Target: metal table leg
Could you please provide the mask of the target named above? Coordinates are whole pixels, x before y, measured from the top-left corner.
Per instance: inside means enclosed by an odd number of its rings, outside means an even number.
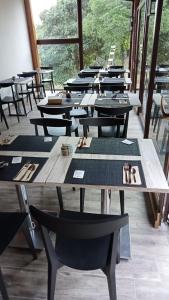
[[[120,229],[120,258],[127,259],[129,259],[131,256],[131,248],[130,235],[129,224],[128,224]],[[111,195],[111,190],[105,189],[106,190],[101,190],[101,213],[104,214],[108,214],[110,213]]]
[[[35,224],[32,220],[29,209],[29,203],[25,186],[22,184],[20,185],[16,185],[16,190],[18,198],[20,208],[21,212],[27,212],[28,214],[27,222],[25,224],[24,231],[25,237],[27,241],[29,246],[34,252],[35,254],[35,249],[36,249],[40,250],[44,248],[43,245],[41,238],[40,233]]]

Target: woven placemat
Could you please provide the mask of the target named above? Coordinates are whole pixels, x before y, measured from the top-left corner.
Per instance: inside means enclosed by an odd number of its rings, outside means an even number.
[[[127,99],[123,99],[109,98],[98,98],[97,100],[96,98],[95,105],[102,106],[117,107],[127,105],[131,104],[129,102],[129,99],[125,98]]]
[[[48,142],[44,142],[44,136],[25,136],[20,135],[9,145],[2,145],[0,146],[0,150],[9,151],[20,151],[39,152],[50,152],[55,144],[58,138],[59,137],[52,137],[52,141]]]
[[[109,84],[110,82],[110,84],[113,83],[124,83],[125,82],[125,78],[103,78],[102,82],[105,83]]]
[[[75,152],[75,153],[92,154],[114,155],[121,155],[136,156],[140,156],[140,152],[138,143],[137,139],[129,139],[135,143],[128,145],[121,142],[125,139],[109,138],[92,138],[92,140],[89,148],[77,148]]]
[[[69,184],[92,185],[97,186],[101,185],[108,186],[123,186],[123,169],[124,161],[106,160],[76,159],[72,159],[71,163],[67,172],[64,182]],[[138,166],[141,180],[142,185],[138,185],[144,187],[146,186],[143,172],[141,162],[139,161],[130,161],[129,163],[134,166]],[[84,177],[81,179],[77,178],[73,178],[73,177],[75,170],[83,170],[84,172]]]
[[[47,158],[28,157],[22,157],[22,159],[21,163],[16,164],[12,164],[12,162],[13,156],[0,156],[0,161],[4,161],[9,163],[8,166],[6,166],[2,168],[0,168],[0,181],[13,181],[13,179],[19,171],[24,165],[24,164],[29,162],[32,164],[37,164],[39,165],[36,171],[31,178],[30,182],[32,182],[35,178],[47,160]]]

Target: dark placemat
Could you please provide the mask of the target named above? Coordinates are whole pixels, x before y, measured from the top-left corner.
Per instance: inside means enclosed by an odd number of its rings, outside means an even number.
[[[114,83],[114,84],[117,83],[122,83],[122,85],[125,81],[125,78],[103,78],[102,82],[105,83],[109,84]]]
[[[124,73],[127,71],[124,69],[117,68],[119,69],[114,68],[110,68],[109,67],[108,72],[112,73],[110,72],[117,73]]]
[[[80,105],[84,96],[85,95],[81,95],[79,96],[71,96],[71,98],[63,98],[63,105],[67,106],[71,105],[74,106],[76,102],[77,103],[79,104],[77,105]]]
[[[88,78],[78,78],[73,81],[72,84],[74,85],[78,84],[76,85],[81,84],[87,84],[94,83],[94,81],[95,79],[91,77],[86,77]],[[71,85],[71,83],[68,83],[68,85]]]
[[[140,152],[138,143],[137,139],[129,139],[135,143],[128,145],[121,142],[125,139],[115,138],[92,138],[92,140],[89,148],[78,148],[76,149],[76,153],[90,154],[94,154],[113,155],[121,155],[136,156],[140,156]]]
[[[20,151],[39,152],[50,152],[55,144],[58,138],[59,137],[52,137],[52,141],[50,142],[44,142],[44,136],[25,136],[19,135],[11,144],[7,145],[0,145],[0,150],[3,151]]]
[[[111,160],[79,159],[72,159],[72,160],[65,178],[65,183],[72,184],[89,185],[93,185],[118,186],[122,186],[123,184],[123,168],[124,162],[128,162],[126,161],[122,161],[118,160],[116,161]],[[130,161],[129,163],[133,166],[137,166],[139,167],[139,171],[142,184],[138,186],[146,187],[144,186],[146,186],[143,172],[141,162],[139,161]],[[72,178],[75,170],[83,170],[85,171],[83,179]],[[133,185],[128,185],[131,186]]]
[[[0,181],[12,181],[13,179],[25,163],[29,162],[32,164],[34,163],[39,165],[37,169],[33,175],[29,182],[33,182],[33,181],[43,166],[47,160],[48,158],[27,157],[22,157],[22,159],[21,163],[16,164],[12,164],[12,158],[15,156],[0,156],[0,161],[4,161],[9,163],[9,165],[0,169]]]
[[[95,105],[104,106],[117,107],[125,105],[130,105],[129,100],[130,99],[125,98],[127,99],[123,99],[109,98],[98,98],[97,100],[96,98]]]

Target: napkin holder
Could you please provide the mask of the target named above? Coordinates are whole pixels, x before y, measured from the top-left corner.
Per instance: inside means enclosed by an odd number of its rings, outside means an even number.
[[[62,97],[52,96],[48,96],[48,105],[62,105],[63,100]]]

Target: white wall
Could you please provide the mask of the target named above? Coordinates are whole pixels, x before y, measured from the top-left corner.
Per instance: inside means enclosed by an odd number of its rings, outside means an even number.
[[[16,76],[17,73],[24,71],[28,71],[32,69],[32,63],[30,47],[25,14],[24,4],[24,0],[0,0],[0,80],[8,78],[12,76]]]

